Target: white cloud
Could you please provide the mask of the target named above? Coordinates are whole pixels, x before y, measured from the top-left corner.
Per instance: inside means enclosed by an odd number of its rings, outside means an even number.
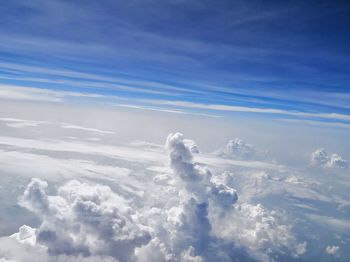
[[[307,216],[312,222],[317,223],[323,227],[329,228],[337,232],[349,231],[350,229],[350,220],[348,219],[340,219],[335,217],[329,216],[320,215],[314,214],[307,214]]]
[[[344,160],[340,155],[336,154],[332,154],[327,164],[326,163],[326,167],[331,168],[342,168],[344,169],[348,167],[348,165],[347,161]]]
[[[181,261],[184,262],[202,262],[203,260],[203,258],[199,256],[196,256],[195,253],[194,249],[191,245],[187,250],[181,253]]]
[[[238,138],[237,138],[233,140],[230,140],[223,150],[219,154],[223,156],[232,157],[242,159],[249,159],[253,157],[255,153],[255,150],[251,144],[249,144],[242,140]]]
[[[308,112],[287,110],[275,108],[261,108],[240,106],[217,104],[206,104],[183,101],[162,100],[150,99],[134,99],[135,104],[129,104],[121,103],[112,105],[121,107],[164,112],[182,114],[198,115],[219,118],[223,116],[207,113],[207,111],[217,111],[245,113],[267,114],[276,115],[282,115],[294,117],[296,119],[282,119],[282,121],[297,121],[309,124],[316,124],[349,128],[349,124],[341,122],[337,123],[321,121],[317,119],[329,120],[350,121],[350,115],[331,112]],[[25,86],[11,85],[4,84],[0,86],[0,99],[37,101],[52,102],[63,102],[69,98],[79,97],[81,98],[106,99],[128,100],[120,96],[107,96],[96,93],[86,92],[82,93],[78,92],[58,91],[46,88],[37,88]],[[103,87],[118,90],[126,90],[134,92],[174,95],[173,92],[157,90],[150,90],[146,88],[139,88],[132,86],[106,83],[101,86],[101,83],[95,83],[87,82],[85,85],[79,82],[65,80],[60,83],[70,83],[79,87]],[[182,108],[201,110],[202,112],[183,111]],[[52,80],[35,79],[39,82],[47,82],[51,84]],[[166,89],[175,90],[180,88],[168,86]],[[165,106],[170,106],[173,108],[167,108],[159,107],[160,105]],[[149,105],[157,105],[157,107],[153,107]],[[300,118],[305,118],[308,120],[298,119]],[[166,85],[161,84],[164,88]],[[194,90],[186,90],[190,92]]]
[[[6,258],[2,257],[0,258],[0,262],[16,262],[13,260],[7,260]]]
[[[191,149],[194,142],[188,140],[180,133],[168,135],[166,146],[169,158],[165,157],[165,151],[156,144],[140,142],[132,143],[132,147],[103,146],[99,144],[68,143],[57,141],[46,141],[0,137],[0,143],[31,149],[32,153],[2,152],[0,159],[1,170],[10,171],[10,163],[16,163],[17,172],[31,176],[35,165],[39,179],[33,179],[20,198],[20,205],[36,214],[41,222],[35,229],[24,225],[10,237],[0,239],[0,257],[10,260],[25,261],[23,257],[32,258],[36,261],[85,261],[114,260],[147,262],[154,261],[208,261],[257,260],[271,261],[305,256],[307,248],[315,248],[313,244],[306,244],[298,231],[304,228],[303,220],[320,223],[329,229],[338,226],[337,232],[346,231],[347,220],[312,218],[307,212],[321,212],[314,202],[337,203],[329,191],[323,192],[314,181],[301,176],[296,170],[265,163],[238,161],[203,154],[194,154]],[[36,154],[35,148],[40,152],[51,148],[65,153],[69,150],[88,154],[95,153],[100,157],[113,158],[113,164],[102,164],[80,159],[62,159]],[[293,213],[296,209],[305,212],[300,220],[295,221],[293,216],[301,214]],[[50,175],[59,171],[61,180],[55,181]],[[83,181],[87,176],[101,184]],[[275,202],[263,202],[270,196],[274,197]],[[132,192],[132,197],[128,198],[126,192]],[[128,168],[116,167],[120,163]],[[44,165],[46,170],[38,170]],[[222,172],[228,168],[231,172]],[[107,182],[109,186],[101,185]]]
[[[198,154],[196,153],[200,153],[199,149],[196,143],[194,143],[196,142],[190,139],[184,139],[184,142],[189,149],[190,149],[191,153]]]
[[[86,131],[95,132],[101,134],[114,134],[115,132],[103,130],[98,129],[94,128],[85,127],[71,124],[63,123],[61,123],[61,128],[68,129],[73,129]]]
[[[292,119],[279,119],[279,121],[285,122],[296,123],[300,123],[308,125],[324,126],[329,127],[337,127],[349,129],[350,128],[350,124],[348,124],[340,122],[327,122],[314,120],[310,120]]]
[[[47,262],[51,261],[58,262],[82,262],[80,261],[89,262],[117,262],[114,258],[106,256],[94,256],[86,257],[79,255],[73,256],[61,255],[53,256],[48,254],[45,246],[38,245],[32,246],[26,243],[21,243],[17,240],[9,237],[0,237],[0,262],[25,262],[29,261],[42,262]]]
[[[96,98],[100,98],[104,97],[103,95],[90,93],[66,92],[68,91],[56,91],[48,89],[40,88],[36,88],[24,86],[8,85],[0,84],[0,99],[21,100],[35,101],[50,102],[62,102],[68,97],[77,97]]]
[[[29,80],[37,82],[42,82],[66,84],[81,84],[78,86],[83,87],[87,83],[95,87],[101,87],[108,88],[111,86],[123,90],[148,93],[159,93],[171,95],[171,93],[178,92],[201,93],[200,91],[191,89],[181,88],[181,87],[153,81],[129,79],[117,77],[111,77],[71,70],[56,69],[44,67],[31,66],[27,65],[4,62],[0,62],[1,67],[22,72],[35,73],[59,76],[60,81],[46,78],[20,78],[20,80]],[[150,90],[150,87],[160,89],[158,92],[154,90]]]
[[[237,244],[248,248],[258,260],[270,260],[269,255],[276,254],[282,254],[285,252],[289,252],[291,256],[297,257],[305,252],[306,243],[298,243],[291,231],[292,226],[285,220],[287,218],[280,213],[275,211],[269,211],[260,204],[254,205],[244,203],[235,206],[225,217],[217,221],[214,225],[213,230],[216,235],[222,238],[232,241]]]
[[[256,149],[250,144],[239,138],[235,138],[234,140],[230,140],[224,148],[217,151],[214,153],[222,157],[243,160],[266,160],[271,159],[270,153],[267,151],[260,150]]]
[[[57,195],[48,195],[46,191],[48,186],[46,182],[38,179],[32,179],[20,200],[20,205],[35,213],[42,221],[41,225],[36,231],[36,241],[47,248],[49,254],[54,255],[110,256],[125,262],[134,255],[134,248],[149,243],[150,236],[146,228],[135,219],[135,215],[127,201],[111,191],[109,187],[100,185],[83,183],[76,181],[71,181],[59,188]]]
[[[217,104],[205,104],[189,102],[184,101],[152,100],[143,100],[146,102],[156,104],[168,105],[187,108],[199,109],[219,111],[239,112],[254,113],[269,114],[280,115],[284,115],[298,117],[312,118],[333,119],[339,120],[350,121],[350,115],[345,114],[333,113],[316,113],[296,111],[290,111],[281,109],[269,108],[259,108],[240,106],[236,106]]]
[[[180,114],[191,115],[203,116],[210,117],[219,118],[222,116],[211,114],[209,114],[199,113],[187,111],[175,109],[166,108],[158,107],[151,107],[142,105],[128,104],[113,104],[113,106],[128,108],[133,109],[145,110],[161,112],[170,113]]]
[[[42,262],[49,261],[49,256],[47,255],[46,248],[38,245],[33,246],[27,243],[20,243],[17,239],[10,237],[0,237],[0,257],[5,261],[14,261],[18,262],[31,261],[35,261]]]
[[[335,255],[337,254],[339,250],[339,246],[327,246],[325,250],[327,254]]]
[[[75,152],[87,154],[102,155],[111,157],[116,158],[120,158],[126,160],[131,160],[139,162],[145,162],[161,160],[165,161],[167,159],[162,154],[144,149],[121,146],[116,146],[104,145],[95,143],[95,144],[76,142],[67,142],[60,140],[41,140],[27,139],[11,137],[0,137],[0,143],[5,145],[9,145],[21,148],[29,148],[37,150],[45,150],[61,152]]]
[[[174,172],[176,180],[180,188],[185,188],[190,195],[195,198],[200,202],[204,199],[206,199],[206,190],[205,185],[210,181],[211,175],[210,171],[204,166],[196,164],[193,160],[193,156],[191,150],[184,140],[183,135],[179,133],[174,133],[176,134],[171,134],[167,137],[166,146],[169,151],[170,161],[170,165]]]
[[[19,243],[23,243],[33,246],[37,245],[36,244],[36,229],[26,225],[24,225],[19,228],[19,232],[12,235],[9,237],[16,239]]]
[[[335,168],[344,169],[348,168],[348,163],[341,156],[337,154],[332,154],[330,157],[328,154],[324,149],[318,149],[312,153],[311,156],[311,165],[326,168]]]
[[[320,148],[322,149],[318,149],[311,154],[311,164],[317,166],[324,166],[328,163],[329,159],[329,157],[327,153],[324,149]]]
[[[184,142],[182,134],[177,133],[175,134],[170,134],[167,139],[167,147],[170,152],[171,166],[174,171],[174,175],[179,179],[178,184],[182,184],[186,191],[182,195],[182,204],[178,207],[173,207],[170,211],[171,222],[179,227],[175,232],[179,232],[180,229],[186,228],[186,232],[182,232],[183,236],[196,229],[191,235],[192,239],[201,230],[200,240],[196,239],[190,243],[193,249],[192,252],[196,256],[195,252],[204,252],[196,247],[197,241],[203,241],[212,242],[211,235],[230,242],[248,249],[255,258],[262,257],[266,260],[270,260],[270,255],[289,252],[291,256],[297,257],[305,252],[305,247],[306,243],[298,243],[291,232],[291,225],[286,224],[287,222],[283,220],[282,215],[276,212],[269,212],[260,204],[257,205],[245,204],[234,205],[237,200],[237,194],[235,190],[230,187],[225,183],[225,179],[219,179],[211,174],[211,172],[204,167],[193,162],[193,157],[189,149]]]
[[[155,237],[146,245],[144,245],[135,249],[135,253],[138,262],[151,262],[149,261],[155,262],[174,261],[174,257],[163,243],[156,237]]]
[[[41,124],[47,123],[49,122],[43,121],[38,121],[21,119],[13,118],[0,118],[0,121],[5,122],[8,127],[20,128],[29,127],[36,127]]]

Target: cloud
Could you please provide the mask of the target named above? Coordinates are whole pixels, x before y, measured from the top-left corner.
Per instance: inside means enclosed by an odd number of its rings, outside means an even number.
[[[62,102],[66,99],[64,98],[73,97],[98,98],[104,97],[103,95],[90,93],[66,92],[68,91],[56,91],[48,89],[40,88],[26,87],[28,86],[7,85],[1,84],[0,87],[0,99],[21,100],[33,101],[50,102]]]
[[[268,261],[272,259],[268,256],[282,254],[287,251],[292,257],[297,257],[305,252],[306,248],[306,243],[298,243],[291,231],[292,226],[285,220],[286,218],[281,213],[274,211],[270,212],[260,204],[255,205],[244,203],[235,206],[223,219],[217,220],[213,229],[216,235],[224,239],[230,240],[237,244],[245,247],[249,249],[257,259]]]
[[[186,108],[199,109],[219,111],[237,112],[254,113],[266,114],[279,115],[284,115],[296,117],[309,118],[318,118],[331,120],[335,120],[350,121],[350,115],[330,112],[331,113],[317,113],[298,111],[291,111],[282,109],[272,108],[258,108],[254,107],[238,106],[218,104],[208,104],[196,103],[184,101],[157,100],[143,100],[143,101],[156,104],[168,105]]]
[[[236,191],[227,185],[227,181],[211,174],[209,170],[193,161],[193,157],[185,142],[182,134],[176,133],[168,136],[166,145],[170,153],[171,166],[177,179],[181,181],[176,184],[182,184],[185,191],[181,196],[185,196],[181,201],[181,205],[170,210],[171,219],[174,225],[178,225],[178,230],[184,228],[183,236],[196,229],[191,235],[192,242],[189,243],[193,249],[191,252],[195,255],[199,255],[208,258],[204,251],[200,249],[198,242],[209,245],[215,245],[215,241],[227,241],[233,245],[241,246],[249,250],[252,257],[261,258],[264,260],[270,260],[272,256],[289,252],[290,256],[297,257],[305,252],[306,248],[306,243],[298,243],[291,231],[292,226],[288,224],[285,217],[275,211],[270,212],[264,208],[261,204],[255,205],[245,203],[235,205],[238,198]],[[226,250],[220,250],[229,257],[231,253]],[[197,232],[197,238],[193,239],[196,231],[202,231],[199,236]],[[211,237],[215,236],[216,240]]]
[[[3,117],[5,118],[0,118],[0,121],[5,122],[8,127],[20,128],[31,127],[36,127],[42,124],[51,124],[53,125],[57,123],[46,121],[41,121],[22,119],[13,118]],[[58,124],[61,128],[68,129],[73,129],[86,131],[93,132],[101,134],[114,134],[114,132],[110,131],[103,130],[76,125],[67,123],[58,123],[57,126]]]
[[[139,247],[135,249],[135,253],[138,262],[151,262],[149,261],[156,262],[173,261],[174,259],[174,255],[170,253],[170,252],[164,243],[163,243],[156,237],[155,237],[146,245]]]
[[[23,243],[33,246],[37,245],[36,244],[36,229],[26,225],[24,225],[19,228],[19,232],[12,235],[9,237],[16,239],[19,243]]]
[[[18,80],[30,81],[52,83],[70,85],[74,85],[80,87],[99,87],[103,88],[146,93],[155,94],[166,94],[170,95],[176,93],[184,93],[185,92],[194,94],[203,93],[202,91],[185,88],[179,86],[166,84],[161,82],[146,80],[135,80],[136,77],[127,78],[123,77],[114,77],[103,75],[88,73],[74,70],[47,68],[49,67],[41,67],[29,65],[4,62],[0,62],[0,67],[21,73],[27,73],[30,75],[40,75],[40,78],[21,78],[10,76],[7,78]],[[57,77],[59,80],[50,78],[52,75]],[[41,77],[45,74],[46,78]]]
[[[348,168],[348,164],[340,155],[336,154],[332,154],[329,160],[329,161],[326,166],[330,168],[344,168],[342,169]]]
[[[47,253],[47,248],[38,244],[34,246],[30,245],[27,243],[22,243],[15,239],[10,237],[0,237],[0,262],[24,262],[28,261],[45,262],[51,261],[60,262],[82,262],[80,261],[89,262],[116,262],[116,260],[110,257],[102,256],[96,256],[84,257],[80,255],[75,256],[71,256],[63,255],[52,256]]]
[[[194,249],[191,245],[187,250],[181,253],[181,261],[186,262],[202,262],[203,260],[203,258],[199,256],[196,256],[195,253]]]
[[[21,119],[13,118],[0,118],[0,122],[1,121],[5,122],[8,127],[20,128],[29,127],[37,127],[38,125],[47,123],[49,122],[43,121],[38,121]]]
[[[61,128],[68,129],[75,129],[80,130],[93,132],[101,134],[114,134],[115,132],[103,130],[92,128],[86,127],[75,125],[65,123],[61,123]]]
[[[238,138],[234,139],[236,140],[230,140],[226,146],[219,155],[230,157],[232,157],[244,159],[248,159],[253,157],[255,153],[255,150],[251,144],[248,144],[244,141]]]
[[[170,170],[163,168],[164,174],[156,173],[153,178],[145,181],[148,194],[140,198],[126,199],[107,186],[95,183],[72,180],[58,186],[54,189],[49,188],[49,183],[40,179],[33,178],[19,199],[19,205],[34,213],[41,220],[36,229],[23,225],[18,232],[7,238],[0,239],[0,243],[7,248],[0,247],[0,257],[22,261],[26,258],[38,258],[34,261],[100,261],[137,261],[141,262],[160,261],[231,261],[235,259],[273,261],[275,257],[298,257],[306,251],[306,243],[298,243],[292,232],[292,224],[282,212],[267,209],[264,205],[239,201],[239,197],[228,174],[212,173],[204,163],[198,163],[191,149],[194,143],[179,133],[169,134],[166,141]],[[106,169],[105,172],[114,172],[114,169]],[[121,187],[124,181],[119,181]],[[84,163],[91,169],[90,164]]]
[[[328,163],[329,159],[329,157],[327,153],[324,149],[320,148],[322,149],[318,149],[311,154],[311,164],[317,166],[324,166]]]
[[[18,240],[12,237],[0,237],[0,262],[7,261],[14,261],[18,262],[27,261],[36,261],[40,262],[49,261],[49,258],[46,252],[46,248],[37,245],[33,246],[27,243],[22,243]]]
[[[318,149],[311,154],[311,165],[324,168],[328,168],[333,169],[331,168],[343,169],[347,169],[348,167],[348,163],[341,156],[337,154],[332,154],[330,157],[328,154],[325,150],[321,148],[322,149]]]
[[[348,124],[340,122],[329,122],[310,120],[290,119],[279,119],[279,121],[293,123],[299,123],[309,125],[323,126],[330,127],[337,127],[349,129],[350,128],[350,124]]]
[[[222,157],[243,160],[264,160],[271,159],[271,157],[268,151],[264,151],[256,149],[250,144],[247,143],[243,140],[239,138],[235,138],[234,140],[230,140],[224,148],[216,151],[215,154],[216,154]]]
[[[180,188],[185,188],[187,191],[189,193],[199,201],[206,198],[205,194],[207,190],[204,186],[210,181],[211,175],[210,171],[204,166],[197,164],[193,161],[193,156],[190,147],[185,142],[182,133],[174,133],[176,134],[171,134],[167,137],[166,146],[169,152],[170,160],[170,165],[173,170],[175,175],[175,179],[179,185]]]
[[[44,150],[60,152],[72,152],[95,155],[102,155],[131,161],[144,162],[160,160],[165,160],[166,158],[162,155],[158,153],[144,149],[127,147],[123,146],[114,146],[98,144],[97,143],[92,146],[92,145],[88,143],[76,142],[68,142],[60,140],[43,140],[27,139],[11,137],[0,137],[0,143],[5,145],[9,145],[22,148],[30,148],[36,150]]]
[[[184,142],[189,149],[190,149],[191,153],[198,154],[196,153],[200,153],[199,149],[196,143],[194,143],[196,142],[190,139],[184,139]]]
[[[49,254],[54,256],[61,255],[70,255],[87,257],[90,256],[109,256],[122,261],[128,261],[133,255],[135,248],[149,242],[150,236],[145,227],[139,224],[133,217],[133,213],[126,200],[112,192],[110,188],[106,186],[83,183],[76,181],[71,181],[59,188],[57,195],[49,195],[46,193],[48,184],[44,181],[37,179],[32,179],[20,200],[20,205],[35,213],[40,218],[42,222],[40,226],[36,231],[36,241],[47,248]]]
[[[350,219],[341,219],[331,216],[320,215],[314,214],[307,214],[307,217],[314,223],[316,223],[323,227],[329,228],[339,233],[342,232],[346,231],[349,232],[350,228]]]
[[[337,254],[339,250],[339,246],[327,246],[325,250],[326,253],[332,255],[337,255]]]
[[[133,109],[146,110],[159,112],[172,113],[178,114],[191,115],[204,116],[208,117],[221,118],[221,116],[212,114],[209,114],[199,113],[187,111],[176,109],[165,108],[159,107],[151,107],[142,105],[124,104],[113,104],[113,106],[128,108]]]

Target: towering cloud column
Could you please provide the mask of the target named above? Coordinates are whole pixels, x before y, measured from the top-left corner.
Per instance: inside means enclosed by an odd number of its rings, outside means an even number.
[[[234,204],[237,199],[237,194],[234,190],[224,185],[217,183],[213,183],[211,173],[206,166],[195,163],[190,149],[186,143],[181,133],[168,134],[166,145],[169,152],[170,160],[170,165],[173,170],[177,187],[178,187],[180,200],[180,206],[172,208],[169,213],[169,219],[174,221],[174,228],[173,232],[177,232],[174,239],[176,246],[184,250],[191,249],[191,252],[182,251],[188,255],[192,255],[200,259],[197,255],[201,255],[208,249],[207,245],[212,241],[210,234],[211,230],[211,225],[208,212],[215,209],[209,209],[209,205],[213,204],[218,206],[222,205],[227,206]],[[177,219],[173,220],[175,215]]]

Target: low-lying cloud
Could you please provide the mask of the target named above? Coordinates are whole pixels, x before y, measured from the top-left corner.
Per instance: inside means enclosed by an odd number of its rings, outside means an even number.
[[[277,257],[298,257],[306,251],[306,242],[299,243],[293,234],[291,223],[283,213],[269,210],[261,204],[240,202],[238,193],[227,180],[227,174],[212,173],[207,166],[196,162],[194,158],[194,142],[186,139],[178,132],[167,137],[166,146],[169,156],[171,173],[163,176],[160,184],[159,177],[153,179],[154,197],[152,202],[142,202],[142,199],[127,199],[114,191],[108,186],[94,183],[71,180],[55,189],[50,189],[49,184],[44,180],[33,178],[27,186],[19,200],[19,205],[35,214],[40,220],[40,225],[35,228],[25,225],[19,227],[19,232],[7,237],[0,238],[0,257],[7,260],[26,261],[143,261],[229,261],[241,259],[272,261]]]

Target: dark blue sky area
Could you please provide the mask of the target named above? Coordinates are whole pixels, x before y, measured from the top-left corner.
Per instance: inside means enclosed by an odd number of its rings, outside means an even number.
[[[161,99],[267,108],[279,108],[303,111],[350,113],[350,1],[344,1],[141,1],[68,1],[24,0],[20,1],[0,1],[0,83],[10,84],[119,95],[134,98]]]

